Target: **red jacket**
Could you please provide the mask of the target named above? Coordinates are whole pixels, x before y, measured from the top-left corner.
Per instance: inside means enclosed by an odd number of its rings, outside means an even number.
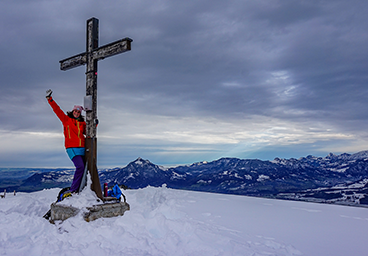
[[[51,96],[48,100],[48,101],[53,110],[62,123],[63,124],[65,141],[65,148],[80,147],[85,147],[85,143],[86,125],[85,121],[78,121],[77,119],[70,117],[63,112],[54,100],[53,100]]]

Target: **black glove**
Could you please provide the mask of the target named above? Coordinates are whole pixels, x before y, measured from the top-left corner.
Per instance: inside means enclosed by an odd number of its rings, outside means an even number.
[[[51,96],[53,91],[50,89],[46,91],[46,99],[49,99]]]

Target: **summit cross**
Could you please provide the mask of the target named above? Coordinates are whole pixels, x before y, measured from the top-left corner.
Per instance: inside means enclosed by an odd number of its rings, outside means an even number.
[[[124,38],[100,47],[98,45],[99,36],[98,19],[94,18],[90,18],[87,22],[86,52],[76,55],[60,61],[60,69],[64,71],[83,65],[86,65],[86,88],[85,107],[86,105],[86,99],[91,104],[90,108],[86,110],[86,162],[87,168],[91,175],[92,183],[92,189],[99,198],[103,199],[103,197],[100,182],[97,170],[97,139],[96,135],[97,117],[97,65],[98,61],[108,57],[116,55],[131,50],[131,43],[133,40],[129,38]]]

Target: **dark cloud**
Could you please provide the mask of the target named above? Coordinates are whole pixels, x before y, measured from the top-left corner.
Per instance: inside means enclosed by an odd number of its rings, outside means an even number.
[[[364,1],[228,1],[124,1],[95,2],[83,1],[4,1],[0,3],[0,53],[2,57],[0,64],[1,87],[0,102],[0,130],[6,135],[9,131],[52,133],[60,134],[60,125],[44,99],[45,89],[53,88],[56,101],[66,112],[75,104],[82,104],[85,87],[85,66],[63,72],[59,70],[59,60],[85,51],[86,20],[94,16],[100,20],[100,46],[127,36],[133,39],[132,51],[100,61],[98,78],[100,119],[109,124],[100,128],[101,138],[118,131],[115,126],[122,127],[117,139],[121,152],[127,152],[128,147],[120,145],[126,142],[131,148],[138,144],[137,152],[160,160],[170,155],[165,152],[174,145],[192,149],[175,156],[176,162],[190,162],[197,156],[199,160],[224,155],[228,152],[235,156],[272,155],[283,157],[276,152],[289,156],[288,152],[305,152],[314,147],[322,155],[334,148],[346,152],[364,149],[362,141],[366,138],[367,114],[365,110],[368,55],[366,51],[368,22],[366,16],[368,4]],[[169,143],[165,138],[155,139],[154,149],[147,150],[147,141],[130,139],[139,136],[159,135],[159,131],[173,134],[176,128],[177,133]],[[201,142],[188,145],[179,137],[190,133]],[[144,130],[137,134],[134,123],[143,118],[147,119]],[[228,136],[234,140],[230,143],[208,143]],[[309,135],[312,139],[309,145],[303,140]],[[216,135],[216,124],[223,133]],[[287,133],[280,132],[279,127],[288,129]],[[201,145],[207,145],[205,152],[199,149]],[[109,144],[102,141],[107,153]],[[154,154],[155,150],[161,152],[159,156]],[[289,133],[293,138],[285,139]],[[158,120],[166,122],[157,125]]]

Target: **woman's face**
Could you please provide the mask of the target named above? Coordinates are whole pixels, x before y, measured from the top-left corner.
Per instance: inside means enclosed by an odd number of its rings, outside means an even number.
[[[81,112],[77,110],[73,110],[73,115],[75,118],[79,118],[79,117],[81,113]]]

